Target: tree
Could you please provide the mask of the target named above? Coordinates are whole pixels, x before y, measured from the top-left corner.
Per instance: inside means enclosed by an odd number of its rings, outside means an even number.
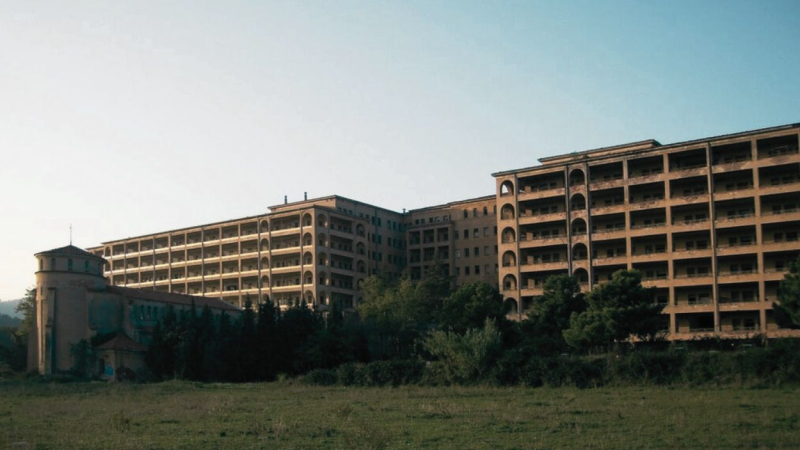
[[[588,349],[596,347],[607,347],[634,337],[640,340],[654,340],[659,334],[662,328],[663,319],[661,313],[663,306],[654,301],[654,289],[641,286],[641,274],[637,271],[620,270],[614,273],[611,281],[595,287],[587,296],[587,310],[580,313],[572,313],[570,319],[570,327],[562,333],[569,346],[580,349]]]
[[[16,312],[22,315],[22,322],[19,326],[16,335],[27,338],[28,335],[33,326],[35,319],[35,304],[36,288],[32,287],[27,289],[24,296],[15,308]]]
[[[486,283],[478,282],[464,285],[444,299],[439,318],[439,326],[444,329],[450,329],[461,334],[469,329],[482,327],[487,318],[495,322],[505,320],[507,309],[503,303],[502,296],[496,289]]]
[[[780,326],[788,328],[795,328],[800,327],[800,255],[797,260],[789,264],[789,271],[781,282],[778,297],[780,303],[773,303],[776,321]]]
[[[573,313],[579,314],[586,310],[586,300],[576,279],[569,275],[558,275],[547,278],[544,283],[542,295],[534,297],[528,317],[520,325],[522,340],[520,347],[527,348],[529,355],[560,354],[568,349],[563,332],[570,327],[570,319]]]

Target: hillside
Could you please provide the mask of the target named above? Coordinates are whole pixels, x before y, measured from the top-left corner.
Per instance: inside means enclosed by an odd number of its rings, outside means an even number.
[[[21,319],[21,315],[14,310],[21,300],[16,300],[0,301],[0,315],[4,314],[11,317]]]

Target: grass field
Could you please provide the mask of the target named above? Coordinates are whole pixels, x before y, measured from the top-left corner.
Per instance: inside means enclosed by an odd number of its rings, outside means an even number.
[[[281,448],[403,449],[424,448],[572,449],[685,448],[710,449],[800,448],[800,388],[775,389],[626,387],[581,390],[565,388],[548,389],[460,387],[438,388],[426,387],[370,388],[312,387],[287,382],[235,385],[174,382],[146,385],[111,385],[103,383],[50,384],[15,381],[0,382],[0,448],[36,449]]]

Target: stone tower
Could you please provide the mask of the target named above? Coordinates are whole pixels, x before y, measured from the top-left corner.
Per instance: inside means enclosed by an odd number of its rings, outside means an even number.
[[[35,319],[29,336],[28,353],[28,371],[36,371],[43,375],[70,370],[73,366],[71,352],[74,345],[82,340],[89,340],[91,336],[89,311],[87,296],[88,290],[99,290],[105,287],[106,281],[103,275],[104,259],[74,246],[70,245],[34,254],[37,259],[35,309]]]

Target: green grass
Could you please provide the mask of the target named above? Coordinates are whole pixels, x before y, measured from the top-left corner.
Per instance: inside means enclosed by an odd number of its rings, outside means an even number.
[[[580,390],[568,388],[550,389],[459,387],[344,388],[340,387],[313,387],[287,382],[239,385],[174,382],[146,385],[113,385],[102,383],[54,384],[0,380],[0,448],[128,449],[189,448],[279,448],[402,449],[417,448],[580,449],[773,448],[800,449],[800,388],[775,389],[626,387]]]

